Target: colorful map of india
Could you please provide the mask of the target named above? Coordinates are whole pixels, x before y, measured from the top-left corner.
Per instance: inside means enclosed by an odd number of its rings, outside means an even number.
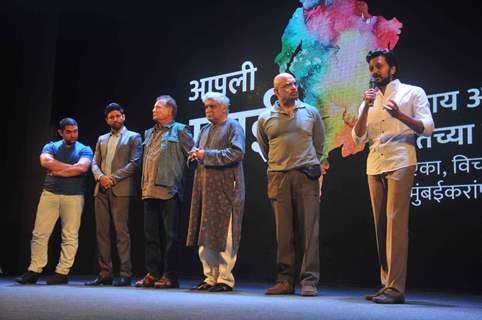
[[[365,58],[369,50],[376,48],[395,48],[403,25],[395,17],[390,20],[369,14],[367,5],[364,1],[346,0],[329,0],[325,1],[301,0],[303,7],[296,9],[282,36],[282,49],[275,59],[281,72],[290,72],[295,75],[300,88],[304,93],[304,101],[318,108],[324,121],[326,132],[326,141],[323,155],[326,161],[330,151],[341,146],[341,155],[345,157],[363,150],[363,146],[355,146],[351,137],[351,130],[356,120],[363,93],[367,88],[370,76]]]

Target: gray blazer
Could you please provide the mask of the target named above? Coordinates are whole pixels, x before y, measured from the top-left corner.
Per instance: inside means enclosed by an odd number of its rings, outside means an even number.
[[[127,130],[125,126],[121,133],[121,137],[118,142],[111,166],[114,183],[112,190],[115,196],[135,196],[137,191],[137,187],[134,175],[139,168],[142,154],[142,139],[139,133]],[[96,181],[97,181],[94,192],[94,197],[98,193],[100,185],[98,181],[99,177],[103,174],[102,169],[102,163],[107,155],[107,146],[110,135],[110,132],[99,137],[96,145],[94,157],[91,168]]]

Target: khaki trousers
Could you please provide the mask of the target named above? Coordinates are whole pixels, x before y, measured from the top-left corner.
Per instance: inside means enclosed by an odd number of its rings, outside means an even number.
[[[386,173],[378,175],[368,175],[368,181],[376,235],[381,281],[384,288],[393,288],[397,290],[401,293],[405,292],[407,266],[408,246],[408,231],[409,213],[411,189],[413,184],[415,166],[410,166]]]
[[[31,244],[31,263],[27,270],[41,273],[47,263],[48,245],[49,239],[57,221],[60,217],[61,223],[61,250],[60,259],[55,271],[60,274],[67,275],[74,262],[78,246],[78,234],[84,202],[84,195],[60,195],[44,190],[41,195],[37,210],[35,224]]]
[[[274,213],[276,228],[278,281],[286,280],[293,285],[296,278],[295,269],[295,246],[298,238],[301,251],[300,285],[309,285],[317,286],[319,280],[320,271],[319,250],[319,225],[320,205],[319,184],[318,180],[311,180],[298,170],[294,170],[286,172],[268,172],[268,194]]]

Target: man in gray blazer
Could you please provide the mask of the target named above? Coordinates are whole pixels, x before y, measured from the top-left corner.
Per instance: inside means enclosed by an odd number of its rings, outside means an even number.
[[[86,283],[86,285],[93,286],[109,285],[120,286],[130,286],[132,274],[131,257],[131,248],[128,224],[129,206],[132,196],[136,196],[135,174],[139,167],[142,151],[142,140],[140,134],[129,130],[124,126],[125,116],[123,108],[118,103],[110,103],[105,109],[105,121],[112,131],[99,137],[96,146],[94,158],[92,162],[92,171],[97,182],[94,190],[95,204],[96,232],[98,251],[99,274],[95,280]],[[112,222],[115,233],[116,243],[120,264],[120,277],[113,281],[111,250],[111,237],[110,232]]]

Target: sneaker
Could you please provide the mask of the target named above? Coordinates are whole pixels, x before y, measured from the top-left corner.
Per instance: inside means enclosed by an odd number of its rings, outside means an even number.
[[[16,278],[15,281],[21,284],[34,284],[38,281],[40,274],[41,273],[34,272],[29,270],[22,275]]]
[[[177,280],[174,279],[162,278],[155,282],[154,287],[158,289],[166,289],[179,288],[179,284]]]
[[[318,290],[316,286],[312,285],[302,285],[301,288],[301,296],[317,296],[318,294]]]
[[[58,274],[60,273],[55,272],[53,275],[48,278],[46,284],[49,285],[56,285],[67,284],[69,281],[68,275]]]
[[[147,273],[145,277],[135,283],[135,287],[154,287],[156,281],[160,280],[149,273]]]
[[[120,287],[127,287],[131,286],[131,277],[124,276],[120,276],[120,277],[114,280],[113,282],[113,286]]]
[[[101,276],[99,275],[95,280],[91,281],[85,283],[86,286],[103,286],[112,285],[113,281],[113,278],[110,276]]]

